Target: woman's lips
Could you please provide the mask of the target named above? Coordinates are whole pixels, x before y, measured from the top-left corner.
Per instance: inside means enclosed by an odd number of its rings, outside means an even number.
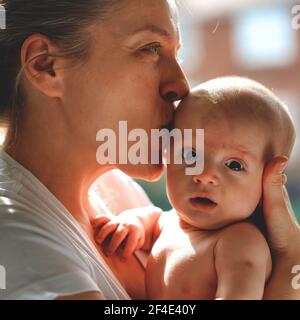
[[[191,198],[190,201],[192,205],[195,209],[200,210],[205,212],[209,212],[213,210],[218,205],[214,201],[207,197],[193,197],[195,198]]]

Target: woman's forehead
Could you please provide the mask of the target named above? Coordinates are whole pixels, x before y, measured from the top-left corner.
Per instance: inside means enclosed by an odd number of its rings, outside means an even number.
[[[113,14],[107,17],[107,19],[94,26],[97,31],[96,37],[102,44],[106,40],[113,43],[124,43],[127,47],[135,46],[132,44],[145,37],[142,35],[157,36],[163,37],[167,42],[173,46],[180,47],[180,36],[176,8],[174,0],[126,0],[119,3],[116,7]]]
[[[111,17],[110,21],[115,24],[116,28],[120,27],[124,31],[129,32],[133,32],[138,29],[143,27],[143,25],[155,25],[168,29],[172,28],[173,29],[178,30],[178,16],[176,4],[175,0],[127,0],[123,1],[120,1],[120,4],[118,4],[114,14]]]

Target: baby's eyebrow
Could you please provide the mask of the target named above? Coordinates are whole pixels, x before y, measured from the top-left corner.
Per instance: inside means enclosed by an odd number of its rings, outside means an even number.
[[[253,160],[257,160],[257,156],[254,153],[247,149],[243,146],[237,145],[231,145],[228,149],[228,150],[238,152],[242,154],[247,157],[251,158]]]

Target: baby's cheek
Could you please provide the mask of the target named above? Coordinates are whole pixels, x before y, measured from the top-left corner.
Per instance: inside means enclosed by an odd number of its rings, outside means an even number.
[[[262,192],[263,186],[262,182],[263,172],[263,167],[257,169],[255,174],[253,174],[251,183],[250,184],[250,189],[248,185],[248,192],[255,204],[257,206],[260,201],[262,197]]]
[[[167,192],[168,198],[172,206],[176,209],[180,210],[182,206],[183,199],[186,194],[185,188],[183,185],[183,179],[181,178],[173,172],[172,174],[167,174]]]
[[[173,208],[179,210],[181,206],[182,197],[180,195],[179,188],[174,186],[174,184],[168,186],[167,191],[168,198]]]
[[[243,186],[240,186],[233,195],[233,199],[231,200],[235,203],[234,204],[232,209],[236,216],[242,219],[246,218],[253,213],[259,203],[261,198],[262,188],[261,184],[256,182],[257,183],[249,183]]]
[[[178,190],[177,189],[175,186],[174,181],[174,176],[169,168],[167,171],[167,180],[166,189],[168,198],[174,208],[174,202],[176,202],[177,194],[176,194]]]

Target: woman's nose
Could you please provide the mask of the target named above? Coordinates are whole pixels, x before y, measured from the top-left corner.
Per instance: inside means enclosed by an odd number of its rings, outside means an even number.
[[[161,92],[161,96],[168,102],[174,102],[182,99],[188,94],[190,89],[187,78],[186,77],[177,61],[175,66],[169,66],[170,70],[165,74],[166,79],[163,84],[160,90]]]

